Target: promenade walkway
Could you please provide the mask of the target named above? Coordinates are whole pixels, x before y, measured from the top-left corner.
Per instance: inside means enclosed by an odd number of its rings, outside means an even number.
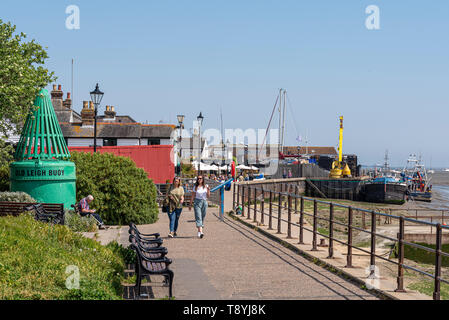
[[[171,267],[175,274],[174,283],[174,295],[177,300],[190,299],[194,300],[211,299],[317,299],[349,300],[356,299],[378,299],[373,295],[333,273],[314,264],[274,241],[249,228],[225,215],[224,221],[218,220],[218,208],[209,208],[204,230],[205,236],[202,240],[197,238],[193,212],[185,208],[181,216],[177,238],[168,238],[168,216],[164,213],[160,213],[158,222],[151,225],[142,225],[138,228],[145,233],[160,232],[173,263]],[[128,226],[99,232],[99,240],[104,243],[116,239],[123,245],[128,245]],[[160,286],[161,279],[156,277],[149,284],[150,298],[165,298],[168,293],[168,288]]]

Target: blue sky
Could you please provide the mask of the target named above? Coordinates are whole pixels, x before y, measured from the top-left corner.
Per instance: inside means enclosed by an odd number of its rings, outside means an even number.
[[[65,91],[69,91],[71,83],[71,59],[75,58],[74,93],[75,109],[81,110],[82,100],[89,100],[89,93],[98,81],[105,94],[102,105],[114,105],[119,114],[128,114],[138,121],[153,123],[165,122],[176,123],[176,114],[186,114],[186,128],[190,127],[200,110],[205,117],[204,128],[220,128],[220,108],[222,108],[225,128],[245,128],[265,129],[279,88],[287,89],[291,103],[287,118],[286,145],[297,145],[296,136],[307,134],[311,145],[338,146],[338,115],[345,115],[345,125],[343,152],[357,154],[363,165],[382,163],[385,149],[389,150],[392,166],[404,166],[409,153],[421,153],[428,166],[449,168],[449,144],[447,140],[449,123],[449,43],[447,37],[449,29],[449,2],[445,0],[422,1],[412,0],[344,0],[317,0],[313,1],[287,0],[268,1],[264,0],[226,1],[205,0],[123,1],[27,1],[19,0],[0,4],[0,19],[17,24],[17,29],[48,48],[49,57],[47,67],[56,73]],[[72,4],[80,7],[80,30],[68,30],[65,26],[67,6]],[[376,4],[380,9],[380,30],[367,30],[365,8]]]

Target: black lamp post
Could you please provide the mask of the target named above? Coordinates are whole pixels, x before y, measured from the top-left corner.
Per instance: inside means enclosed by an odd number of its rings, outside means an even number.
[[[94,153],[96,152],[97,146],[97,117],[98,107],[100,104],[103,97],[104,93],[99,90],[99,86],[98,83],[97,83],[94,91],[90,92],[91,97],[91,101],[93,102],[95,108],[94,111]]]
[[[182,131],[183,123],[185,116],[183,115],[177,115],[178,122],[179,124],[179,128],[180,132],[179,133],[179,137],[178,142],[179,140],[179,174],[183,173],[182,172],[181,168],[182,158]]]
[[[199,112],[201,113],[197,116],[197,120],[199,125],[199,146],[200,152],[199,157],[199,161],[201,164],[202,147],[201,138],[201,129],[204,118],[202,115],[202,112]]]

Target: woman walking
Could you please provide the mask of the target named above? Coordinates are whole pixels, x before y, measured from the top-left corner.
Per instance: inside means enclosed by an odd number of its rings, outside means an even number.
[[[175,177],[167,195],[168,199],[168,216],[170,221],[169,224],[170,232],[168,235],[168,237],[172,238],[177,235],[178,224],[180,215],[182,211],[182,205],[184,201],[184,189],[181,184],[181,181],[179,177]]]
[[[194,205],[194,209],[196,224],[197,229],[198,227],[198,237],[203,239],[204,235],[203,233],[204,221],[208,204],[207,203],[207,199],[210,195],[210,190],[209,186],[205,184],[204,177],[200,175],[197,178],[193,191],[189,207],[190,211],[192,207],[192,201]]]

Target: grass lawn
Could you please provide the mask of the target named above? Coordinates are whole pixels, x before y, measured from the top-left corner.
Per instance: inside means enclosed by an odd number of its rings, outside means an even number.
[[[121,299],[122,289],[121,282],[125,264],[123,257],[117,245],[104,247],[95,241],[84,237],[72,231],[68,227],[48,224],[36,221],[30,216],[25,214],[18,217],[0,217],[0,299],[4,300],[17,299],[112,299]],[[78,267],[80,276],[79,289],[67,289],[66,280],[73,275],[73,272],[66,274],[66,268],[71,265]]]

